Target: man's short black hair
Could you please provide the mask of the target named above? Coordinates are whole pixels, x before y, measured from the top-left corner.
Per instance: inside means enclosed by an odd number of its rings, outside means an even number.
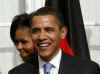
[[[64,25],[64,21],[63,17],[60,12],[59,12],[56,10],[52,8],[47,7],[43,7],[34,12],[30,14],[30,23],[31,25],[33,21],[32,20],[34,17],[35,16],[48,15],[53,15],[57,21],[56,23],[58,24],[61,29]]]
[[[15,36],[16,30],[20,27],[25,27],[30,28],[31,27],[29,21],[29,15],[26,13],[25,13],[18,15],[14,16],[14,17],[11,24],[10,31],[10,36],[12,41],[15,42]]]

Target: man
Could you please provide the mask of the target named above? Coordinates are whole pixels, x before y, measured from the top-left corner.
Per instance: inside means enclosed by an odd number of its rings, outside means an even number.
[[[36,70],[38,66],[36,56],[37,54],[35,52],[34,45],[32,41],[32,33],[30,29],[31,26],[29,24],[29,15],[25,13],[26,14],[23,14],[15,16],[12,22],[10,30],[10,34],[11,38],[20,54],[21,57],[25,63],[22,64],[9,71],[9,73],[7,74],[37,74],[37,71]]]
[[[38,55],[39,63],[39,73],[42,74],[98,74],[100,73],[100,69],[97,64],[94,64],[94,63],[87,60],[82,60],[78,57],[74,56],[76,57],[70,56],[66,54],[62,51],[60,49],[60,43],[61,39],[63,39],[67,34],[67,28],[65,27],[63,21],[64,23],[62,16],[57,12],[52,9],[46,7],[42,7],[44,8],[41,8],[34,13],[31,14],[31,19],[32,31],[32,35],[33,41],[37,50],[38,50],[39,56]],[[48,66],[49,66],[52,65],[49,69]],[[46,72],[47,67],[48,69]]]

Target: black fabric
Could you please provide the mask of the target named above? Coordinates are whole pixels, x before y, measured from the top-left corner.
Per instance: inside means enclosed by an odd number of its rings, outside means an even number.
[[[17,66],[9,71],[8,74],[39,74],[39,69],[38,62],[39,61],[35,60],[32,59],[28,61],[18,66]],[[37,63],[36,64],[36,62],[37,62]]]
[[[67,55],[67,54],[63,52],[62,54],[60,66],[59,69],[60,67],[59,72],[58,74],[100,74],[100,69],[99,65],[93,62],[88,60],[84,60],[80,58],[81,57]]]
[[[68,33],[67,35],[68,41],[70,45],[70,46],[73,50],[76,56],[79,56],[83,58],[84,59],[90,59],[89,49],[88,46],[85,32],[84,25],[82,17],[80,5],[79,0],[46,0],[46,6],[49,7],[54,8],[56,10],[61,12],[64,18],[65,25],[68,27]]]
[[[95,63],[88,60],[82,60],[80,57],[67,55],[66,53],[62,52],[61,60],[58,74],[100,74],[100,66],[99,68],[98,64]],[[39,66],[36,67],[34,62],[32,59],[31,61],[27,61],[27,62],[20,65],[16,67],[11,70],[10,70],[8,74],[39,74]]]

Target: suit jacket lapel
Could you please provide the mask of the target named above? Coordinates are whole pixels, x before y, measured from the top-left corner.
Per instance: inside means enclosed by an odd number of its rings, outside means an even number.
[[[66,70],[68,70],[64,68],[64,59],[65,61],[64,56],[66,55],[63,51],[62,53],[61,60],[59,70],[58,74],[66,74]],[[66,63],[67,63],[67,62],[66,61]]]
[[[72,69],[73,67],[73,63],[70,63],[74,60],[69,59],[73,57],[74,56],[71,56],[63,52],[62,53],[61,60],[58,74],[77,74],[77,72]]]

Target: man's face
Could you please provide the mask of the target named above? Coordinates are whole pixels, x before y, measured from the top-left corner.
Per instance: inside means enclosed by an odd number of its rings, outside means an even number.
[[[61,35],[63,34],[63,31],[59,29],[59,25],[55,23],[55,17],[52,15],[42,15],[44,16],[40,15],[42,16],[36,16],[33,18],[32,29],[32,37],[37,49],[38,49],[39,54],[41,58],[47,61],[50,61],[55,55],[56,57],[57,52],[58,54],[60,41],[62,37]]]
[[[28,28],[19,28],[16,30],[15,37],[15,41],[16,39],[15,43],[16,47],[20,54],[20,55],[24,61],[26,61],[33,57],[34,52],[33,47],[33,45],[31,33],[30,33]]]

